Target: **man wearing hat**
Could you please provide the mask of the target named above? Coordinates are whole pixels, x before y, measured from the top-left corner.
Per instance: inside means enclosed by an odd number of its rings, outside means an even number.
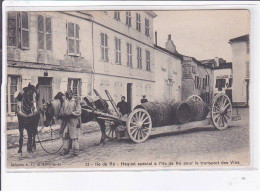
[[[71,90],[69,90],[65,93],[66,95],[66,99],[62,105],[60,112],[60,116],[62,120],[61,126],[61,130],[63,130],[63,151],[62,155],[66,155],[69,154],[70,145],[70,141],[71,141],[73,153],[71,154],[74,156],[78,156],[79,150],[79,141],[78,141],[81,124],[80,118],[81,112],[81,108],[80,104],[77,100],[73,98],[73,94]]]

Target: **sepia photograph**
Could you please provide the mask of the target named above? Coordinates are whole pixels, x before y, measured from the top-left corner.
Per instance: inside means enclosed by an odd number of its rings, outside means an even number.
[[[54,11],[33,11],[5,9],[5,35],[6,42],[4,62],[7,71],[3,75],[6,85],[1,89],[5,94],[5,129],[1,130],[6,140],[5,157],[7,170],[29,170],[58,169],[75,170],[79,169],[90,170],[102,169],[115,170],[126,170],[196,168],[221,168],[248,167],[250,163],[250,128],[249,124],[250,92],[250,11],[246,9],[154,10],[76,10]]]

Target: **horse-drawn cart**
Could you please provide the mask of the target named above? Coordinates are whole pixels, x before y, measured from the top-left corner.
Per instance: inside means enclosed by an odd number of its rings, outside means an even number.
[[[165,114],[167,113],[166,108],[168,111],[168,104],[160,104],[160,105],[153,104],[154,108],[155,106],[154,112],[160,112],[157,115],[157,120],[155,121],[153,113],[151,110],[151,108],[147,110],[142,106],[138,106],[126,117],[122,116],[118,110],[115,103],[107,90],[105,92],[108,98],[107,100],[103,99],[98,92],[94,90],[95,93],[99,98],[104,106],[108,100],[112,105],[114,109],[113,114],[108,108],[104,111],[109,113],[101,112],[95,109],[87,108],[82,107],[82,111],[95,114],[98,118],[106,121],[106,133],[107,137],[120,139],[123,138],[130,138],[133,142],[137,143],[141,143],[147,140],[151,134],[155,134],[169,132],[184,131],[189,129],[196,128],[212,126],[219,130],[223,130],[227,128],[231,120],[239,119],[238,116],[232,115],[232,105],[230,100],[227,95],[223,94],[219,94],[214,97],[213,102],[208,108],[207,106],[208,111],[206,112],[199,107],[197,113],[205,114],[202,120],[193,120],[178,122],[171,122],[172,118],[169,111],[168,118]],[[202,100],[199,96],[193,95],[188,98],[187,101],[196,104],[196,102],[202,102]],[[183,114],[190,114],[189,110],[185,109]],[[175,103],[174,107],[180,107],[180,105]],[[165,117],[167,117],[168,121],[163,121]],[[163,106],[165,108],[158,109]],[[157,124],[161,122],[161,125]],[[196,113],[193,112],[191,115]]]

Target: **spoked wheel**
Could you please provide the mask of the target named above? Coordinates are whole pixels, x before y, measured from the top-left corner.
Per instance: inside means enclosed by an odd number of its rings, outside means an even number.
[[[129,115],[127,123],[127,129],[130,139],[136,143],[141,143],[145,141],[149,136],[151,132],[152,126],[152,122],[151,118],[149,114],[146,110],[139,108],[140,109],[136,109]]]
[[[37,141],[41,146],[43,150],[49,154],[55,154],[60,151],[63,146],[62,135],[59,128],[55,129],[54,129],[51,127],[43,127],[42,129],[38,131],[37,136],[38,141]],[[54,143],[55,145],[55,146],[53,145]]]
[[[215,127],[219,130],[223,130],[227,128],[232,118],[232,104],[228,96],[224,94],[219,94],[214,98],[211,111],[211,115],[212,121]]]
[[[192,100],[199,101],[203,101],[201,97],[197,95],[192,95],[188,97],[187,100]]]
[[[114,121],[105,121],[106,130],[105,131],[107,138],[111,140],[116,138],[116,125]]]

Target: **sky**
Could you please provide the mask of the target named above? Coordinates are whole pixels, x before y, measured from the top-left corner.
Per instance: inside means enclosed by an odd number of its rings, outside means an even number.
[[[232,62],[232,52],[230,44],[228,43],[230,39],[247,34],[249,34],[249,12],[246,10],[196,10],[192,11],[153,11],[158,15],[154,20],[154,31],[157,31],[157,41],[159,46],[164,47],[170,33],[178,52],[184,55],[195,57],[197,60],[210,59],[217,57],[225,59],[228,62]]]

